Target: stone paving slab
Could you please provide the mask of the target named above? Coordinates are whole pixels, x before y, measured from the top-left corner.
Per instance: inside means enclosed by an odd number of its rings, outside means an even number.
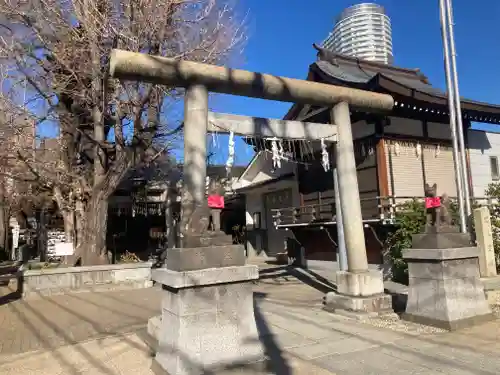
[[[278,364],[280,375],[340,375],[377,374],[398,375],[409,374],[490,375],[500,373],[500,321],[494,321],[483,325],[452,333],[429,333],[412,335],[335,315],[321,310],[324,284],[319,286],[291,277],[276,276],[254,284],[256,300],[256,315],[263,342],[271,358]],[[150,374],[151,352],[144,342],[143,333],[147,320],[160,312],[160,290],[155,288],[117,292],[83,293],[26,301],[13,301],[0,305],[0,374],[43,374],[85,374],[89,375],[130,374]],[[249,375],[258,375],[251,372],[244,372]]]
[[[8,359],[4,356],[0,361],[0,373],[6,375],[23,374],[52,375],[65,375],[80,374],[84,375],[99,374],[105,375],[140,374],[148,375],[153,373],[149,370],[151,359],[151,353],[140,337],[136,333],[111,337],[107,337],[101,340],[93,340],[78,344],[63,346],[51,351],[37,351],[14,356]]]
[[[41,349],[50,349],[65,345],[76,344],[90,339],[131,332],[144,326],[148,319],[160,311],[160,291],[154,288],[123,291],[91,293],[80,293],[56,296],[33,300],[16,300],[0,305],[0,355],[19,353]],[[0,288],[4,296],[11,292],[16,287],[12,285],[8,288]]]

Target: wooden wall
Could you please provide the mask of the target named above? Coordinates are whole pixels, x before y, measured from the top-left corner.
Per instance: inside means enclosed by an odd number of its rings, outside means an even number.
[[[366,218],[375,218],[378,214],[378,202],[375,197],[379,195],[377,164],[376,142],[374,137],[370,136],[355,141],[354,143],[358,181],[363,217]],[[320,161],[322,159],[318,153],[310,165],[299,165],[298,170],[298,176],[299,192],[302,198],[301,206],[318,205],[322,205],[325,214],[329,211],[334,203],[333,176],[333,170],[325,171]]]

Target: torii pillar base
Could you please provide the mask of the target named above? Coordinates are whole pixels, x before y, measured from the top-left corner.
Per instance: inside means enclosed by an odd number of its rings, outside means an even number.
[[[378,315],[386,315],[394,313],[392,306],[392,297],[384,293],[383,276],[381,271],[377,270],[368,270],[356,273],[347,271],[338,271],[336,275],[337,287],[337,292],[330,292],[325,295],[323,302],[325,310],[337,313],[348,313],[357,315],[358,317]]]

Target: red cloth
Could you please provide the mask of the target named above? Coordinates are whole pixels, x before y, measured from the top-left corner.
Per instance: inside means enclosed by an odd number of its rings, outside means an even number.
[[[208,196],[208,206],[209,208],[222,209],[224,208],[224,197],[219,195],[212,195]]]
[[[441,204],[440,197],[429,197],[425,198],[425,207],[428,208],[433,208],[440,207]]]

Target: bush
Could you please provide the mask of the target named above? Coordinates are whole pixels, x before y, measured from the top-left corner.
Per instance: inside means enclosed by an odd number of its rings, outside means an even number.
[[[392,280],[399,283],[408,284],[408,273],[407,264],[402,257],[403,251],[412,246],[412,235],[423,232],[426,221],[426,211],[424,201],[415,199],[414,200],[405,202],[397,206],[396,215],[395,230],[387,236],[384,245],[384,251],[389,254],[392,265]],[[450,214],[452,218],[452,223],[456,225],[458,221],[458,208],[456,202],[450,202]]]
[[[384,244],[384,251],[389,255],[392,265],[392,277],[393,281],[405,284],[408,284],[408,273],[407,264],[402,257],[403,251],[411,247],[412,235],[419,233],[424,229],[426,218],[426,212],[424,203],[415,199],[398,205],[396,213],[396,229],[391,233],[387,237]]]
[[[408,284],[408,276],[407,263],[403,260],[402,255],[403,251],[411,246],[412,235],[419,233],[423,230],[426,220],[425,206],[422,201],[415,200],[402,203],[397,208],[395,230],[387,236],[384,245],[384,250],[389,256],[392,263],[392,277],[393,281],[405,284]],[[491,183],[485,191],[485,195],[493,200],[493,203],[489,205],[490,211],[496,262],[498,272],[500,269],[500,183]],[[458,224],[458,209],[456,201],[450,205],[450,213],[454,224]],[[472,209],[477,208],[478,204],[474,204]]]
[[[491,183],[486,190],[485,193],[486,196],[492,199],[493,202],[489,206],[491,218],[492,232],[496,263],[497,271],[500,271],[500,183]]]
[[[121,255],[120,259],[120,263],[136,263],[141,261],[139,257],[134,253],[127,251],[125,253]]]

